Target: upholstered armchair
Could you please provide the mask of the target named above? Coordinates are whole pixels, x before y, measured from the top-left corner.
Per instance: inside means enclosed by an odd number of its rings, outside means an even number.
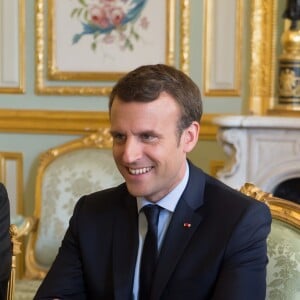
[[[293,202],[275,197],[271,194],[262,191],[253,184],[247,183],[241,188],[241,192],[266,203],[269,207],[272,215],[272,221],[271,232],[268,238],[268,251],[269,263],[267,267],[267,299],[274,300],[296,300],[300,299],[300,205]]]
[[[111,152],[112,141],[108,127],[93,134],[77,139],[49,150],[41,155],[36,180],[35,203],[34,215],[31,220],[33,229],[29,235],[25,253],[25,278],[21,280],[16,280],[15,296],[15,300],[28,299],[32,300],[37,289],[52,263],[56,255],[62,239],[65,232],[76,201],[83,195],[99,190],[107,188],[121,183],[123,180],[116,167]]]

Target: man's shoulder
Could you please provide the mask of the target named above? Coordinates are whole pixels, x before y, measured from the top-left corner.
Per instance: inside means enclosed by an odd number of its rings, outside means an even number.
[[[0,196],[1,202],[6,203],[8,203],[8,196],[6,188],[3,183],[0,182]]]
[[[270,215],[268,206],[264,203],[242,193],[237,189],[232,188],[219,180],[208,175],[206,175],[205,198],[207,203],[211,203],[212,206],[217,206],[220,208],[224,208],[224,210],[233,214],[232,212],[241,213],[245,212],[249,210],[254,210],[261,213],[266,216]]]
[[[239,190],[229,186],[224,183],[218,179],[208,174],[199,168],[192,164],[190,164],[191,173],[198,178],[197,180],[202,182],[203,188],[204,203],[209,202],[213,205],[232,207],[244,209],[250,206],[257,206],[262,208],[262,210],[268,210],[267,206],[262,202],[257,200],[242,193]]]
[[[128,192],[127,188],[125,183],[120,184],[120,185],[113,187],[97,191],[83,196],[79,199],[77,203],[77,207],[85,208],[90,210],[95,209],[108,208],[118,206],[120,205],[130,197],[132,197]]]
[[[0,181],[0,212],[1,216],[7,216],[7,220],[9,220],[9,210],[10,212],[9,200],[6,188]]]
[[[123,195],[124,193],[128,193],[125,183],[120,183],[122,184],[116,186],[100,190],[99,190],[88,195],[86,195],[90,198],[107,197],[114,195],[116,196],[119,195]]]

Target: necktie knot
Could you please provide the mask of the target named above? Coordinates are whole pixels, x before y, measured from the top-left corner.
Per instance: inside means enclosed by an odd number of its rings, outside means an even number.
[[[160,207],[157,205],[145,205],[143,209],[145,215],[148,223],[148,231],[149,231],[155,234],[156,237],[157,235],[157,231],[159,216],[160,211]]]

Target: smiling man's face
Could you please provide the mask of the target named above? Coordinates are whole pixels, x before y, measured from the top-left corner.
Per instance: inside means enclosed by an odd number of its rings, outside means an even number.
[[[179,106],[173,98],[168,93],[161,93],[158,99],[147,103],[135,102],[124,102],[117,98],[113,102],[110,114],[111,124],[111,131],[113,138],[113,155],[118,168],[125,180],[129,191],[134,196],[144,196],[148,201],[157,202],[170,192],[181,180],[185,174],[186,164],[186,155],[194,146],[196,142],[194,134],[198,136],[198,123],[192,124],[189,128],[185,129],[179,138],[177,126],[181,114]]]

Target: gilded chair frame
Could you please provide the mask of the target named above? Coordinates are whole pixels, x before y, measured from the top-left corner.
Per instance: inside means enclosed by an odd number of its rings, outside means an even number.
[[[48,270],[44,268],[37,262],[34,251],[39,229],[38,230],[41,213],[42,185],[45,170],[48,165],[60,155],[71,152],[75,150],[87,148],[93,148],[108,149],[112,148],[112,139],[109,128],[102,128],[96,132],[87,136],[85,136],[51,149],[41,154],[39,165],[37,171],[35,193],[35,206],[33,216],[31,220],[32,226],[32,230],[29,235],[25,253],[25,277],[31,279],[43,279],[45,276]]]
[[[13,300],[14,298],[15,281],[16,277],[16,259],[17,255],[21,253],[21,243],[18,239],[18,230],[16,225],[12,224],[11,224],[9,229],[11,240],[12,246],[11,269],[9,281],[8,280],[7,293],[6,300]]]
[[[32,227],[32,219],[30,218],[25,218],[20,226],[13,224],[10,225],[9,230],[12,248],[12,252],[11,269],[9,281],[8,280],[7,293],[6,300],[13,300],[14,298],[15,285],[17,264],[17,256],[22,253],[21,248],[22,244],[21,237],[25,236],[26,235],[31,231]]]
[[[273,218],[283,221],[299,229],[300,229],[300,205],[291,201],[279,198],[274,196],[270,193],[265,192],[259,189],[258,187],[251,183],[246,183],[241,187],[240,191],[245,194],[263,202],[267,204],[270,209]]]

